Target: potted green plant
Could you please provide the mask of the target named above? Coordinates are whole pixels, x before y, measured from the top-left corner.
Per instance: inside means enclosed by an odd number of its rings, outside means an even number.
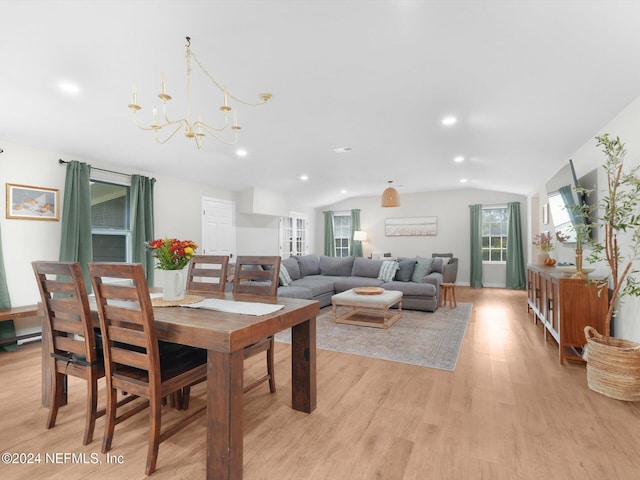
[[[604,236],[597,242],[588,238],[586,222],[578,229],[579,243],[586,242],[592,250],[588,258],[590,263],[605,262],[609,268],[609,275],[600,292],[606,295],[611,291],[608,309],[603,332],[597,332],[592,326],[584,328],[587,343],[583,357],[587,362],[587,377],[589,388],[612,398],[630,401],[640,400],[640,344],[610,336],[611,321],[623,296],[640,296],[640,284],[636,278],[638,271],[633,265],[640,257],[640,180],[637,175],[639,166],[625,172],[624,163],[626,147],[619,137],[613,138],[606,134],[595,138],[606,157],[603,167],[607,178],[607,186],[599,206],[599,212],[592,228],[601,228]]]

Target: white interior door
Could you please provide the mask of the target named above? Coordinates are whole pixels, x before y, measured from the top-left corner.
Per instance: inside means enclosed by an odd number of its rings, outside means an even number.
[[[235,256],[235,234],[234,211],[234,204],[232,201],[203,197],[202,244],[201,254],[214,255],[228,255],[233,259]]]

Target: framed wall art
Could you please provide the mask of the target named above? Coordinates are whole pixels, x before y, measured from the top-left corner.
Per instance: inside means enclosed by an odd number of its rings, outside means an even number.
[[[437,235],[437,216],[429,216],[427,217],[391,218],[385,219],[385,236],[433,236]]]
[[[48,188],[23,185],[12,184],[6,183],[6,218],[11,219],[45,220],[52,221],[59,221],[60,209],[59,190]]]

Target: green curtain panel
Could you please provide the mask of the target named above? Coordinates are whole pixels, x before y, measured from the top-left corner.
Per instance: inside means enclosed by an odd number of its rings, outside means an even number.
[[[482,279],[483,274],[482,253],[482,205],[476,204],[470,206],[470,286],[476,288],[483,288]]]
[[[335,243],[334,230],[333,215],[333,211],[323,211],[324,217],[324,255],[333,257],[335,254]]]
[[[76,261],[80,263],[87,289],[91,292],[91,284],[88,272],[88,263],[93,259],[92,244],[91,221],[90,165],[76,161],[69,161],[66,165],[66,175],[62,211],[61,240],[59,261]]]
[[[352,240],[350,243],[351,250],[350,255],[362,257],[363,253],[362,241],[353,240],[353,235],[355,231],[361,230],[360,215],[360,209],[351,209],[351,234]]]
[[[521,220],[520,207],[520,202],[512,202],[507,204],[507,234],[506,265],[506,288],[510,289],[521,290],[526,289],[526,277]]]
[[[153,204],[155,179],[133,174],[131,177],[131,215],[132,237],[132,262],[143,264],[146,274],[147,281],[149,285],[154,285],[154,264],[152,252],[146,248],[146,242],[150,241],[154,239],[154,213]]]
[[[2,247],[1,230],[0,233],[0,309],[11,308],[11,304],[6,277],[5,269],[2,251]],[[16,336],[16,332],[13,320],[7,320],[9,321],[0,322],[0,339],[12,338]],[[17,342],[12,342],[0,346],[0,349],[7,351],[13,351],[17,350]]]

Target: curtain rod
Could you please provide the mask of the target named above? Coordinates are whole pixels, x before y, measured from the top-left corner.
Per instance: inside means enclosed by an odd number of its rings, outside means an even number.
[[[131,176],[131,174],[126,174],[124,173],[111,170],[104,169],[91,166],[91,169],[102,171],[104,172],[116,174],[126,176]],[[58,160],[58,161],[60,165],[66,164],[70,162],[68,162],[61,159]]]

